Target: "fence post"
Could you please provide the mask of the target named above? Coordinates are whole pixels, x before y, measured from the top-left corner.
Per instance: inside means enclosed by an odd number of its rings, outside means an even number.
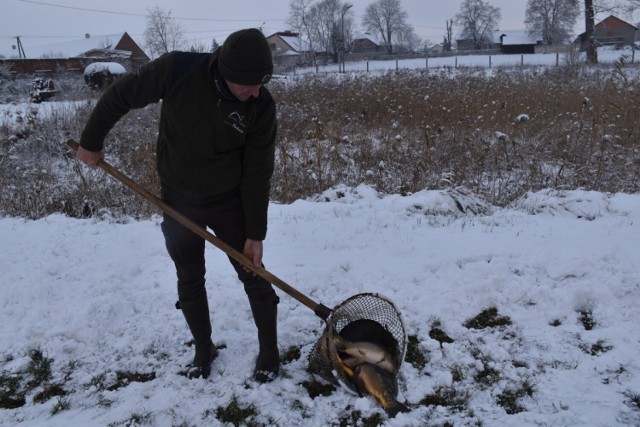
[[[493,56],[489,55],[489,68],[493,67],[492,66],[492,57]]]
[[[366,63],[366,70],[368,74],[369,71],[369,60],[367,60]]]
[[[428,56],[426,56],[425,59],[425,69],[428,69]]]
[[[521,54],[521,67],[525,66],[524,65],[524,54]]]
[[[396,71],[400,70],[399,69],[398,59],[396,59],[395,63],[396,61]]]
[[[456,55],[455,60],[455,65],[454,69],[455,67],[457,70],[458,66],[458,58]]]
[[[558,68],[559,64],[559,52],[556,52],[556,65]]]
[[[631,63],[634,64],[635,54],[635,47],[632,51],[632,54]]]

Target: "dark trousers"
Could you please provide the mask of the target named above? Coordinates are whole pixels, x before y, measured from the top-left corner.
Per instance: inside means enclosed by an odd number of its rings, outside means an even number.
[[[165,212],[161,226],[165,239],[167,250],[176,267],[178,288],[178,296],[181,301],[188,301],[206,295],[205,282],[205,240],[179,223]],[[187,202],[167,192],[163,192],[163,200],[182,214],[201,227],[209,227],[218,238],[242,253],[246,238],[244,234],[244,220],[242,204],[240,198],[234,195],[221,200],[204,204],[195,204]],[[238,262],[229,258],[240,279],[249,298],[253,299],[262,300],[276,295],[270,283],[264,279],[250,272],[246,272]]]

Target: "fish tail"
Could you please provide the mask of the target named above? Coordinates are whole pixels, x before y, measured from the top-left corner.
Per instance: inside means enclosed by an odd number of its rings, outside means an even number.
[[[384,407],[385,411],[389,417],[393,418],[394,417],[399,413],[404,413],[409,412],[412,410],[404,404],[396,400],[390,405],[387,405]]]

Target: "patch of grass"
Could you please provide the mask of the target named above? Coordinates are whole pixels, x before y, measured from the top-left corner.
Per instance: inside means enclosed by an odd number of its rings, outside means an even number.
[[[237,427],[241,425],[256,425],[254,419],[258,413],[254,405],[241,405],[235,395],[234,395],[229,403],[226,407],[219,406],[216,410],[216,418],[223,423],[230,423]]]
[[[413,365],[416,369],[421,370],[425,367],[428,361],[427,356],[420,350],[419,345],[420,341],[416,335],[408,335],[407,349],[405,357],[405,361]]]
[[[624,395],[627,399],[626,404],[630,407],[635,410],[640,411],[640,394],[636,393],[629,392],[625,392]]]
[[[606,341],[602,340],[598,340],[597,342],[591,345],[585,344],[584,343],[580,345],[581,350],[590,355],[595,356],[605,353],[613,349],[613,346],[606,344]]]
[[[493,328],[512,325],[511,319],[507,316],[500,316],[496,307],[491,307],[481,312],[473,318],[469,319],[462,324],[469,329],[478,329]]]
[[[32,389],[49,381],[52,377],[51,366],[53,359],[45,357],[39,349],[34,349],[29,351],[30,360],[25,372],[30,375],[32,378],[28,385],[28,387]]]
[[[385,417],[379,413],[375,413],[368,417],[362,417],[362,413],[358,410],[354,410],[349,414],[339,418],[339,426],[342,427],[360,426],[363,427],[376,427],[381,425],[385,422]]]
[[[0,376],[0,409],[15,409],[24,406],[26,402],[25,397],[25,392],[21,388],[22,375],[9,374],[4,372]]]
[[[90,387],[94,387],[99,391],[105,390],[106,386],[105,384],[107,376],[107,372],[103,372],[99,374],[98,373],[95,377],[94,375],[88,385]]]
[[[424,397],[418,404],[422,406],[440,406],[449,408],[453,411],[457,411],[458,412],[463,411],[467,408],[469,397],[467,394],[463,395],[457,392],[454,388],[448,387],[437,388],[435,392]]]
[[[107,388],[108,391],[114,391],[119,389],[119,388],[128,386],[132,382],[148,382],[154,380],[156,376],[155,372],[145,373],[132,372],[120,371],[116,371],[116,382]]]
[[[31,391],[41,386],[45,390],[34,397],[35,402],[43,402],[56,395],[60,395],[59,386],[53,386],[48,383],[52,377],[51,365],[54,359],[45,357],[39,349],[33,349],[28,351],[29,362],[24,370],[20,372],[10,374],[3,372],[0,376],[0,408],[11,409],[18,408],[26,404],[26,395]]]
[[[458,365],[455,365],[451,366],[450,371],[452,375],[452,381],[455,382],[461,382],[464,378],[464,372],[462,366]]]
[[[70,409],[71,405],[69,399],[64,399],[66,398],[59,397],[58,400],[55,405],[51,408],[50,413],[51,415],[55,415],[63,411]]]
[[[147,412],[143,413],[133,412],[135,413],[131,413],[128,419],[122,422],[117,422],[111,423],[107,426],[110,427],[131,426],[152,425],[153,421],[151,412]]]
[[[41,403],[45,402],[54,397],[59,397],[66,396],[67,393],[60,384],[52,384],[54,385],[49,385],[41,392],[36,394],[33,399],[35,403]]]
[[[497,403],[505,409],[506,413],[511,415],[526,411],[526,409],[519,403],[520,399],[533,396],[535,392],[535,385],[528,380],[525,380],[519,387],[505,390],[497,398]]]
[[[495,369],[490,368],[485,365],[483,370],[477,372],[474,376],[474,380],[479,384],[486,387],[496,384],[501,378],[500,372]]]
[[[335,390],[335,386],[330,383],[315,381],[305,381],[300,384],[306,389],[309,396],[313,399],[319,396],[328,396],[332,394]]]
[[[301,351],[299,346],[292,346],[287,349],[287,350],[281,357],[283,364],[291,363],[292,362],[300,359],[301,355]]]
[[[597,324],[593,317],[593,314],[591,310],[582,310],[578,312],[580,315],[579,320],[582,324],[585,329],[586,330],[590,330],[594,329],[597,325]]]
[[[452,343],[455,341],[445,333],[441,328],[439,322],[435,322],[429,332],[429,337],[439,342],[441,348],[443,347],[443,343]]]

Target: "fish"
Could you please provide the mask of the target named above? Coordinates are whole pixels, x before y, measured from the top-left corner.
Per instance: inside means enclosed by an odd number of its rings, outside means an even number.
[[[354,383],[361,394],[367,393],[376,399],[385,411],[389,417],[394,417],[401,412],[410,412],[410,408],[397,400],[398,388],[397,378],[394,374],[382,368],[378,365],[364,362],[358,365],[352,371]]]
[[[340,357],[343,364],[352,369],[363,363],[368,363],[378,366],[388,372],[393,374],[395,370],[395,363],[391,354],[382,347],[374,343],[366,341],[351,342],[337,333],[333,335],[334,346]]]

